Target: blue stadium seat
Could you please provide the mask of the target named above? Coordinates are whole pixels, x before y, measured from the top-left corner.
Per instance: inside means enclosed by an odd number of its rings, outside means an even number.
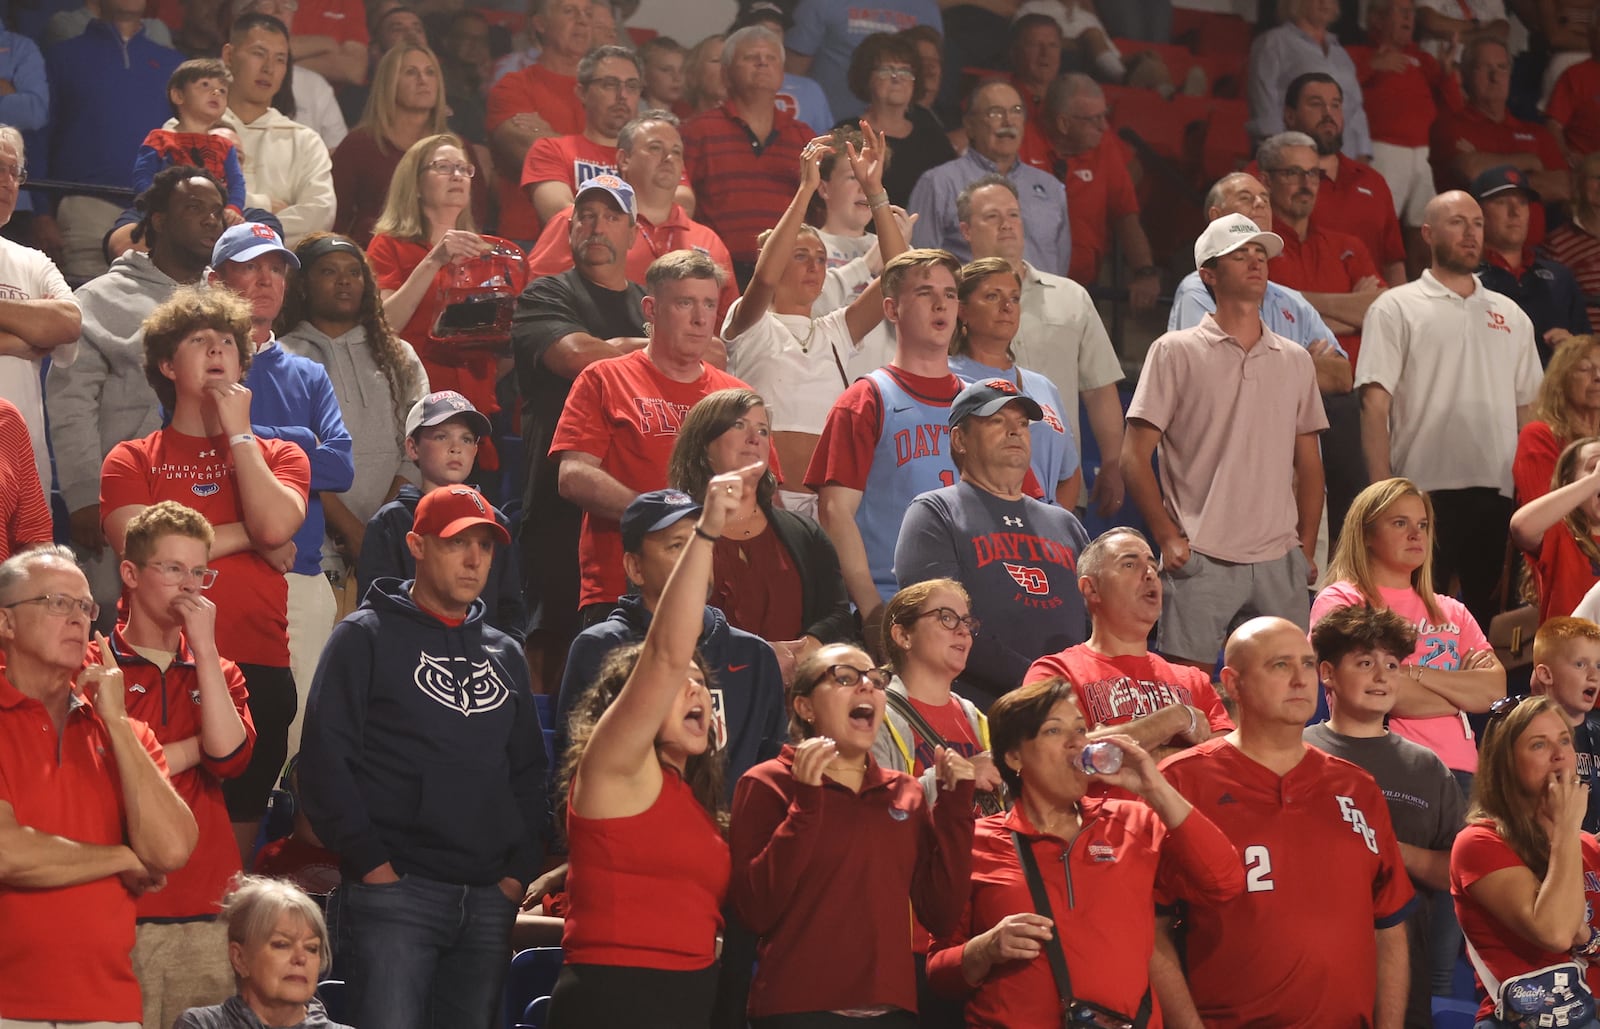
[[[1432,998],[1433,1029],[1472,1029],[1476,1021],[1478,1005],[1475,1001],[1465,1001],[1450,997],[1437,997]]]
[[[319,982],[315,995],[322,1003],[329,1021],[336,1023],[349,1024],[347,1005],[347,988],[345,980],[332,979]]]
[[[535,1001],[551,994],[563,961],[563,950],[558,947],[524,949],[512,958],[506,979],[504,999],[504,1029],[514,1029],[524,1022],[524,1015]]]

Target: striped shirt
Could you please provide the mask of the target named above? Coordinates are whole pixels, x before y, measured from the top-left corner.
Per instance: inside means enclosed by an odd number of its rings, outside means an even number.
[[[788,206],[798,186],[800,150],[812,138],[805,126],[788,113],[775,109],[773,127],[764,140],[758,139],[728,100],[719,106],[694,117],[682,126],[688,176],[697,200],[696,217],[722,237],[736,263],[754,263],[759,250],[755,240],[759,233],[774,226]]]
[[[27,545],[50,542],[52,538],[52,521],[35,465],[28,427],[19,409],[8,400],[0,398],[0,453],[3,457],[3,468],[0,472],[0,561]]]
[[[1550,259],[1566,266],[1573,274],[1584,297],[1591,325],[1600,324],[1600,238],[1581,228],[1574,222],[1554,230],[1548,235],[1540,252]]]

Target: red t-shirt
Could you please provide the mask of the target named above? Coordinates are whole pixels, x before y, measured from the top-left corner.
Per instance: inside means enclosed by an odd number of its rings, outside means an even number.
[[[1469,105],[1456,112],[1446,114],[1435,121],[1431,138],[1430,159],[1437,189],[1441,192],[1452,189],[1466,189],[1470,184],[1460,179],[1453,166],[1455,158],[1464,153],[1477,152],[1505,155],[1528,153],[1538,157],[1544,170],[1564,170],[1567,166],[1565,157],[1553,136],[1543,126],[1521,120],[1508,113],[1498,122],[1492,120],[1480,110]],[[1546,221],[1543,204],[1533,204],[1530,208],[1528,246],[1538,246],[1544,240]]]
[[[0,472],[0,561],[27,544],[51,542],[53,536],[51,515],[44,497],[28,427],[19,409],[8,400],[0,398],[0,449],[5,467]]]
[[[520,181],[524,194],[528,192],[527,187],[545,181],[558,181],[564,183],[575,192],[579,183],[602,173],[616,175],[617,147],[598,144],[580,133],[566,136],[541,138],[533,143],[524,160]]]
[[[1590,58],[1570,67],[1558,78],[1545,109],[1547,116],[1562,125],[1566,141],[1570,149],[1577,155],[1585,155],[1600,148],[1600,62]]]
[[[1541,622],[1553,616],[1570,615],[1589,590],[1600,580],[1600,567],[1583,553],[1564,522],[1559,522],[1546,530],[1534,563],[1539,586],[1539,613]]]
[[[1306,238],[1302,241],[1292,230],[1282,229],[1277,233],[1284,239],[1284,250],[1270,262],[1270,277],[1272,281],[1304,293],[1350,293],[1358,281],[1367,276],[1381,277],[1366,246],[1357,237],[1335,230],[1322,228],[1315,217],[1308,227]],[[1354,364],[1360,343],[1360,333],[1339,335],[1338,340]]]
[[[73,886],[48,889],[0,888],[0,1008],[8,1019],[47,1022],[141,1022],[141,993],[129,958],[135,939],[135,900],[116,875]],[[90,705],[75,698],[59,736],[44,705],[22,694],[0,672],[0,799],[11,806],[19,825],[89,845],[116,846],[126,842],[125,812],[119,775],[109,732]],[[161,747],[148,727],[135,719],[128,722],[163,775],[167,770]]]
[[[1474,824],[1463,829],[1455,838],[1450,857],[1450,881],[1457,917],[1464,935],[1478,954],[1481,964],[1475,963],[1475,976],[1487,994],[1478,1011],[1478,1019],[1491,1017],[1500,984],[1507,978],[1571,960],[1569,953],[1546,951],[1499,921],[1472,898],[1466,889],[1488,874],[1507,868],[1526,866],[1490,825]],[[1587,833],[1580,835],[1583,859],[1586,909],[1590,925],[1600,929],[1600,859],[1600,842]],[[1590,992],[1600,993],[1600,964],[1591,964],[1585,974]]]
[[[910,703],[936,733],[943,738],[948,746],[964,757],[972,757],[985,749],[959,701],[953,698],[941,705],[932,705],[908,696]],[[935,763],[934,746],[915,732],[913,728],[913,766],[911,770],[912,777],[919,777]]]
[[[103,518],[124,506],[147,506],[171,499],[197,510],[214,526],[243,522],[242,501],[237,492],[232,450],[225,437],[193,437],[167,428],[142,439],[119,442],[103,460],[100,502]],[[290,665],[287,641],[287,580],[252,549],[211,560],[210,565],[220,573],[208,596],[217,609],[219,651],[236,663],[286,668]],[[310,486],[309,459],[298,446],[282,440],[257,438],[255,442],[276,478],[307,499]]]
[[[1372,68],[1373,46],[1351,46],[1346,48],[1356,66],[1371,135],[1374,141],[1402,147],[1424,147],[1428,145],[1430,128],[1439,112],[1460,110],[1464,103],[1457,76],[1445,75],[1437,60],[1413,43],[1405,48],[1406,67],[1400,72],[1377,71]]]
[[[1209,1028],[1286,1024],[1285,1012],[1327,1026],[1370,1026],[1377,988],[1375,930],[1402,924],[1414,905],[1414,890],[1404,867],[1383,792],[1364,769],[1309,747],[1300,762],[1283,777],[1248,757],[1221,736],[1165,760],[1160,766],[1169,782],[1221,829],[1242,855],[1247,892],[1221,904],[1192,899],[1188,909],[1188,977],[1199,1014]]]
[[[1524,425],[1520,431],[1513,466],[1516,503],[1520,506],[1539,498],[1551,491],[1551,482],[1562,445],[1557,441],[1549,425],[1543,421],[1533,420]]]
[[[603,471],[637,493],[665,487],[667,463],[684,417],[693,405],[708,394],[724,388],[750,388],[739,379],[704,363],[701,376],[693,382],[682,383],[669,379],[656,368],[646,349],[590,364],[575,379],[555,431],[550,452],[552,458],[569,451],[587,453],[599,459]],[[628,588],[623,571],[620,527],[617,522],[585,511],[579,541],[579,556],[582,579],[579,604],[614,603]]]
[[[770,641],[798,639],[804,631],[802,580],[793,556],[771,528],[749,539],[722,538],[714,544],[712,588],[707,603],[723,612],[730,625]]]
[[[728,249],[712,229],[691,219],[680,205],[674,204],[666,221],[657,226],[641,213],[637,216],[637,232],[626,259],[626,273],[628,280],[642,286],[649,266],[657,258],[675,250],[690,249],[706,254],[724,271],[725,277],[719,298],[718,325],[722,324],[731,305],[740,295]],[[559,274],[573,268],[573,262],[569,232],[572,208],[568,207],[555,215],[546,223],[528,257],[529,279]]]
[[[355,42],[366,48],[369,42],[364,4],[357,0],[302,0],[295,15],[294,28],[296,35],[311,36],[329,36],[339,43]]]
[[[169,874],[166,888],[144,894],[136,904],[139,919],[186,918],[214,916],[233,876],[241,870],[240,857],[220,783],[243,773],[252,755],[256,732],[248,707],[248,690],[236,663],[224,658],[220,666],[232,701],[245,729],[245,740],[228,755],[208,755],[202,746],[200,764],[171,776],[172,784],[194,815],[200,831],[197,845],[184,867]],[[123,636],[125,624],[117,626],[111,642],[125,681],[125,704],[128,714],[146,723],[163,746],[201,734],[200,693],[193,655],[184,639],[174,660],[164,672],[130,647]],[[101,663],[99,643],[90,642],[85,659],[85,668]]]
[[[552,72],[540,64],[534,64],[504,76],[492,85],[486,99],[486,129],[491,133],[503,122],[518,113],[538,113],[558,136],[579,134],[585,125],[586,113],[577,92],[577,77]],[[512,239],[533,240],[538,234],[537,216],[521,187],[521,168],[506,168],[497,175],[500,214],[499,231]]]

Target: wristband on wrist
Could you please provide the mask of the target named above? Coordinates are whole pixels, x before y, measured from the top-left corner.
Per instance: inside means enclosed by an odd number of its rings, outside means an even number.
[[[1192,740],[1198,728],[1198,720],[1195,712],[1195,708],[1191,705],[1185,705],[1186,710],[1189,718],[1189,724],[1185,734]]]
[[[875,210],[884,207],[889,206],[890,202],[889,197],[885,189],[866,197],[870,209]]]
[[[245,443],[252,442],[257,438],[251,433],[246,432],[233,435],[229,437],[228,442],[230,447]]]
[[[720,540],[722,536],[710,534],[697,524],[694,528],[694,534],[698,537],[709,542],[714,543]]]

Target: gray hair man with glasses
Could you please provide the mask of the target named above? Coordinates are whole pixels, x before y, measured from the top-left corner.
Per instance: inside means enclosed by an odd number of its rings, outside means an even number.
[[[1072,244],[1066,189],[1062,181],[1021,161],[1018,157],[1027,116],[1021,95],[1007,80],[991,79],[981,83],[971,92],[963,124],[970,143],[964,154],[924,173],[911,193],[908,212],[920,217],[912,233],[914,247],[946,249],[964,262],[972,259],[971,247],[961,228],[956,199],[967,184],[986,175],[1000,174],[1013,182],[1028,230],[1024,255],[1031,266],[1053,274],[1067,276],[1071,264]]]
[[[216,533],[200,512],[171,500],[151,505],[128,522],[120,570],[126,617],[106,643],[91,644],[85,666],[99,665],[108,644],[111,663],[122,670],[128,714],[148,724],[165,751],[173,784],[195,815],[201,835],[189,863],[170,874],[165,890],[138,898],[134,965],[142,996],[144,1025],[170,1025],[186,1008],[210,1004],[232,992],[234,976],[227,960],[226,929],[214,917],[233,877],[241,870],[240,855],[229,821],[221,783],[245,771],[254,749],[255,729],[248,711],[245,678],[236,663],[220,656],[217,643],[217,607],[204,595],[218,579],[218,570],[207,566]]]
[[[128,714],[123,674],[112,656],[85,662],[96,604],[69,548],[48,544],[0,562],[0,648],[6,663],[0,682],[0,889],[0,1009],[20,1024],[75,1022],[133,1026],[142,1020],[140,988],[131,963],[137,900],[187,863],[199,837],[195,816],[167,779],[167,760],[150,727]]]
[[[930,579],[949,578],[961,583],[971,597],[971,614],[988,628],[975,633],[961,681],[963,694],[983,708],[1021,683],[1030,663],[1041,656],[1084,641],[1089,626],[1077,584],[1078,555],[1090,540],[1073,513],[1032,498],[1024,492],[1031,461],[1030,422],[1045,418],[1040,405],[1005,379],[994,378],[970,384],[954,399],[949,412],[950,449],[960,474],[959,483],[918,495],[906,512],[895,549],[894,574],[901,588]]]

